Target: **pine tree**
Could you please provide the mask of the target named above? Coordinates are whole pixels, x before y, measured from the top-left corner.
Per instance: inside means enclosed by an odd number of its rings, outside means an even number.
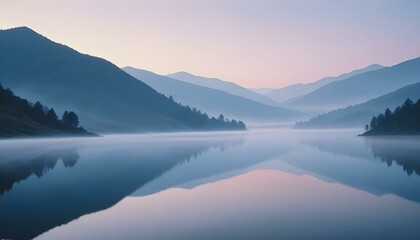
[[[71,112],[65,111],[62,118],[63,124],[68,127],[78,127],[79,123],[79,121],[78,117],[74,112],[70,111]]]

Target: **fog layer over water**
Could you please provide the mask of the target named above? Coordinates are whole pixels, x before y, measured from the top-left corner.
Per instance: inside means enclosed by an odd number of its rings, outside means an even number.
[[[235,239],[277,239],[281,237],[296,239],[319,238],[351,239],[358,238],[378,238],[391,239],[418,236],[420,217],[420,139],[416,137],[398,137],[370,138],[356,137],[357,131],[346,130],[301,131],[269,129],[243,132],[184,133],[107,136],[100,138],[85,138],[0,141],[0,238],[29,239],[37,236],[41,239]]]

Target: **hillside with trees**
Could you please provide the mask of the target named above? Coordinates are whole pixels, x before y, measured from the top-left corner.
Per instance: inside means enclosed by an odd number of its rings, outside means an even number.
[[[246,126],[243,121],[239,121],[232,119],[225,118],[223,114],[220,114],[218,118],[213,117],[209,117],[208,114],[202,112],[194,107],[192,108],[187,105],[183,105],[180,103],[176,102],[172,96],[169,96],[169,100],[174,104],[178,105],[182,111],[174,112],[174,117],[178,118],[183,119],[185,123],[196,129],[211,130],[246,130]]]
[[[168,96],[173,96],[176,101],[195,107],[203,111],[212,116],[218,116],[222,114],[226,117],[244,120],[248,123],[275,122],[283,122],[299,120],[306,116],[305,114],[297,111],[287,109],[264,104],[239,95],[235,95],[215,88],[202,86],[164,76],[145,70],[130,67],[126,67],[122,69],[139,80],[145,83],[157,91]]]
[[[76,113],[69,111],[65,111],[61,119],[57,115],[54,109],[46,107],[39,102],[33,104],[15,95],[10,89],[5,89],[0,83],[0,138],[24,137],[29,136],[63,136],[72,135],[95,136],[97,135],[85,130],[83,127],[79,126],[79,119]]]
[[[393,112],[387,108],[384,113],[379,114],[379,115],[372,118],[369,125],[367,123],[365,127],[366,132],[361,135],[364,136],[387,135],[416,135],[420,134],[420,98],[415,104],[408,98],[403,105],[396,108]]]
[[[317,89],[284,105],[284,107],[297,110],[304,111],[304,110],[326,112],[352,105],[368,101],[372,99],[397,90],[405,86],[419,82],[420,76],[420,57],[414,59],[408,60],[392,66],[356,75],[340,81],[335,81]]]
[[[383,112],[383,109],[389,108],[390,109],[394,109],[402,104],[407,98],[415,100],[420,99],[420,82],[414,84],[408,85],[395,91],[359,104],[350,106],[319,115],[306,121],[298,122],[295,124],[295,128],[319,128],[317,129],[326,128],[358,128],[371,120],[372,116],[375,116]]]
[[[215,118],[213,119],[189,107],[179,104],[168,98],[169,94],[163,95],[141,81],[131,76],[107,60],[80,53],[64,45],[54,42],[26,27],[4,30],[0,30],[0,82],[15,92],[18,96],[24,96],[29,101],[33,102],[40,101],[47,105],[56,109],[77,109],[78,116],[84,127],[98,133],[133,133],[187,131],[234,130],[240,130],[244,128],[232,121],[220,121]],[[217,112],[216,116],[224,112]]]

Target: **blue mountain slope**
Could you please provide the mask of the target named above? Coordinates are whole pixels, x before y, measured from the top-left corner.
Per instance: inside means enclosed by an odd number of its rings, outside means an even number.
[[[80,120],[87,129],[97,132],[143,132],[222,129],[231,128],[223,123],[217,123],[208,120],[201,114],[192,111],[172,101],[142,82],[132,77],[113,64],[103,59],[80,53],[66,46],[56,43],[25,27],[0,31],[0,80],[4,87],[11,88],[16,94],[34,102],[38,100],[58,111],[66,109],[75,111],[79,114]]]
[[[285,105],[290,108],[299,109],[327,111],[367,101],[369,100],[394,91],[407,85],[415,83],[420,81],[420,58],[415,58],[390,67],[386,67],[378,70],[368,72],[351,77],[344,80],[333,82],[295,100]]]
[[[363,128],[364,125],[370,121],[373,116],[383,112],[387,108],[393,110],[408,98],[414,101],[420,100],[420,82],[415,84],[409,85],[391,93],[382,96],[371,100],[364,103],[332,111],[328,113],[320,115],[305,122],[297,123],[295,127],[298,128],[328,128],[351,127],[358,127]]]
[[[355,70],[349,73],[346,73],[336,77],[327,77],[311,83],[302,84],[302,83],[295,84],[282,88],[273,90],[266,93],[267,96],[281,103],[300,97],[309,93],[321,87],[333,82],[338,81],[367,72],[377,70],[383,68],[383,66],[376,64],[374,64],[367,67],[361,69]]]
[[[185,104],[199,108],[216,117],[221,113],[226,117],[231,118],[242,119],[246,121],[270,122],[277,121],[288,121],[301,118],[305,115],[296,111],[275,107],[263,104],[218,90],[192,84],[174,79],[147,71],[130,67],[124,67],[124,71],[143,81],[158,91],[168,96],[173,96],[175,100]]]
[[[187,72],[181,71],[183,72],[179,72],[167,75],[168,77],[189,83],[210,88],[216,89],[228,93],[232,95],[238,96],[252,100],[260,103],[269,105],[274,106],[279,106],[278,102],[274,101],[268,97],[264,95],[238,85],[234,83],[215,78],[210,78],[199,76],[194,75]]]

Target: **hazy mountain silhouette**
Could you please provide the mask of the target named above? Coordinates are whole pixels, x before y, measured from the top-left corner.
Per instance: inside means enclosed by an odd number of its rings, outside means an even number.
[[[26,27],[12,29],[0,31],[0,81],[4,86],[12,89],[16,94],[34,102],[38,100],[55,109],[71,109],[79,113],[80,120],[87,129],[97,132],[169,131],[188,130],[200,130],[233,129],[229,125],[217,120],[212,121],[202,114],[180,105],[159,93],[144,83],[134,78],[106,60],[80,53],[66,46],[51,41]]]
[[[271,91],[276,90],[273,88],[253,88],[249,89],[257,93],[266,95],[268,93]]]
[[[79,136],[98,136],[95,134],[87,132],[84,128],[80,127],[77,113],[65,111],[62,118],[58,117],[54,109],[50,109],[39,102],[33,104],[17,96],[9,89],[4,89],[0,83],[0,138],[26,137],[29,136],[66,136],[70,135]]]
[[[257,93],[251,90],[238,85],[234,83],[215,78],[210,78],[199,76],[194,75],[187,72],[182,71],[176,73],[165,75],[171,78],[197,85],[215,89],[223,91],[227,93],[245,98],[261,103],[273,106],[278,106],[278,103],[274,101],[266,96],[262,94]]]
[[[396,65],[364,73],[339,81],[335,81],[295,100],[287,103],[286,106],[297,109],[328,111],[339,108],[367,101],[374,98],[388,93],[410,84],[420,82],[420,58],[409,60]]]
[[[221,113],[229,118],[238,118],[247,121],[286,121],[300,118],[304,115],[296,111],[280,108],[263,104],[244,98],[226,93],[226,92],[181,81],[147,71],[130,67],[125,67],[124,70],[131,75],[141,80],[158,91],[168,96],[173,96],[176,101],[196,107],[203,110],[211,115],[216,116]]]
[[[273,90],[266,93],[267,96],[279,102],[286,102],[302,96],[307,94],[321,87],[333,82],[338,81],[367,72],[377,70],[383,68],[383,66],[376,64],[374,64],[367,67],[349,72],[336,77],[327,77],[311,83],[302,84],[302,83],[295,84],[282,88]]]
[[[420,83],[416,83],[402,88],[395,91],[368,101],[364,103],[332,111],[318,116],[304,122],[300,122],[295,125],[296,128],[329,128],[352,127],[362,127],[371,120],[372,117],[382,112],[387,108],[393,109],[402,103],[408,98],[418,100],[420,97]]]

